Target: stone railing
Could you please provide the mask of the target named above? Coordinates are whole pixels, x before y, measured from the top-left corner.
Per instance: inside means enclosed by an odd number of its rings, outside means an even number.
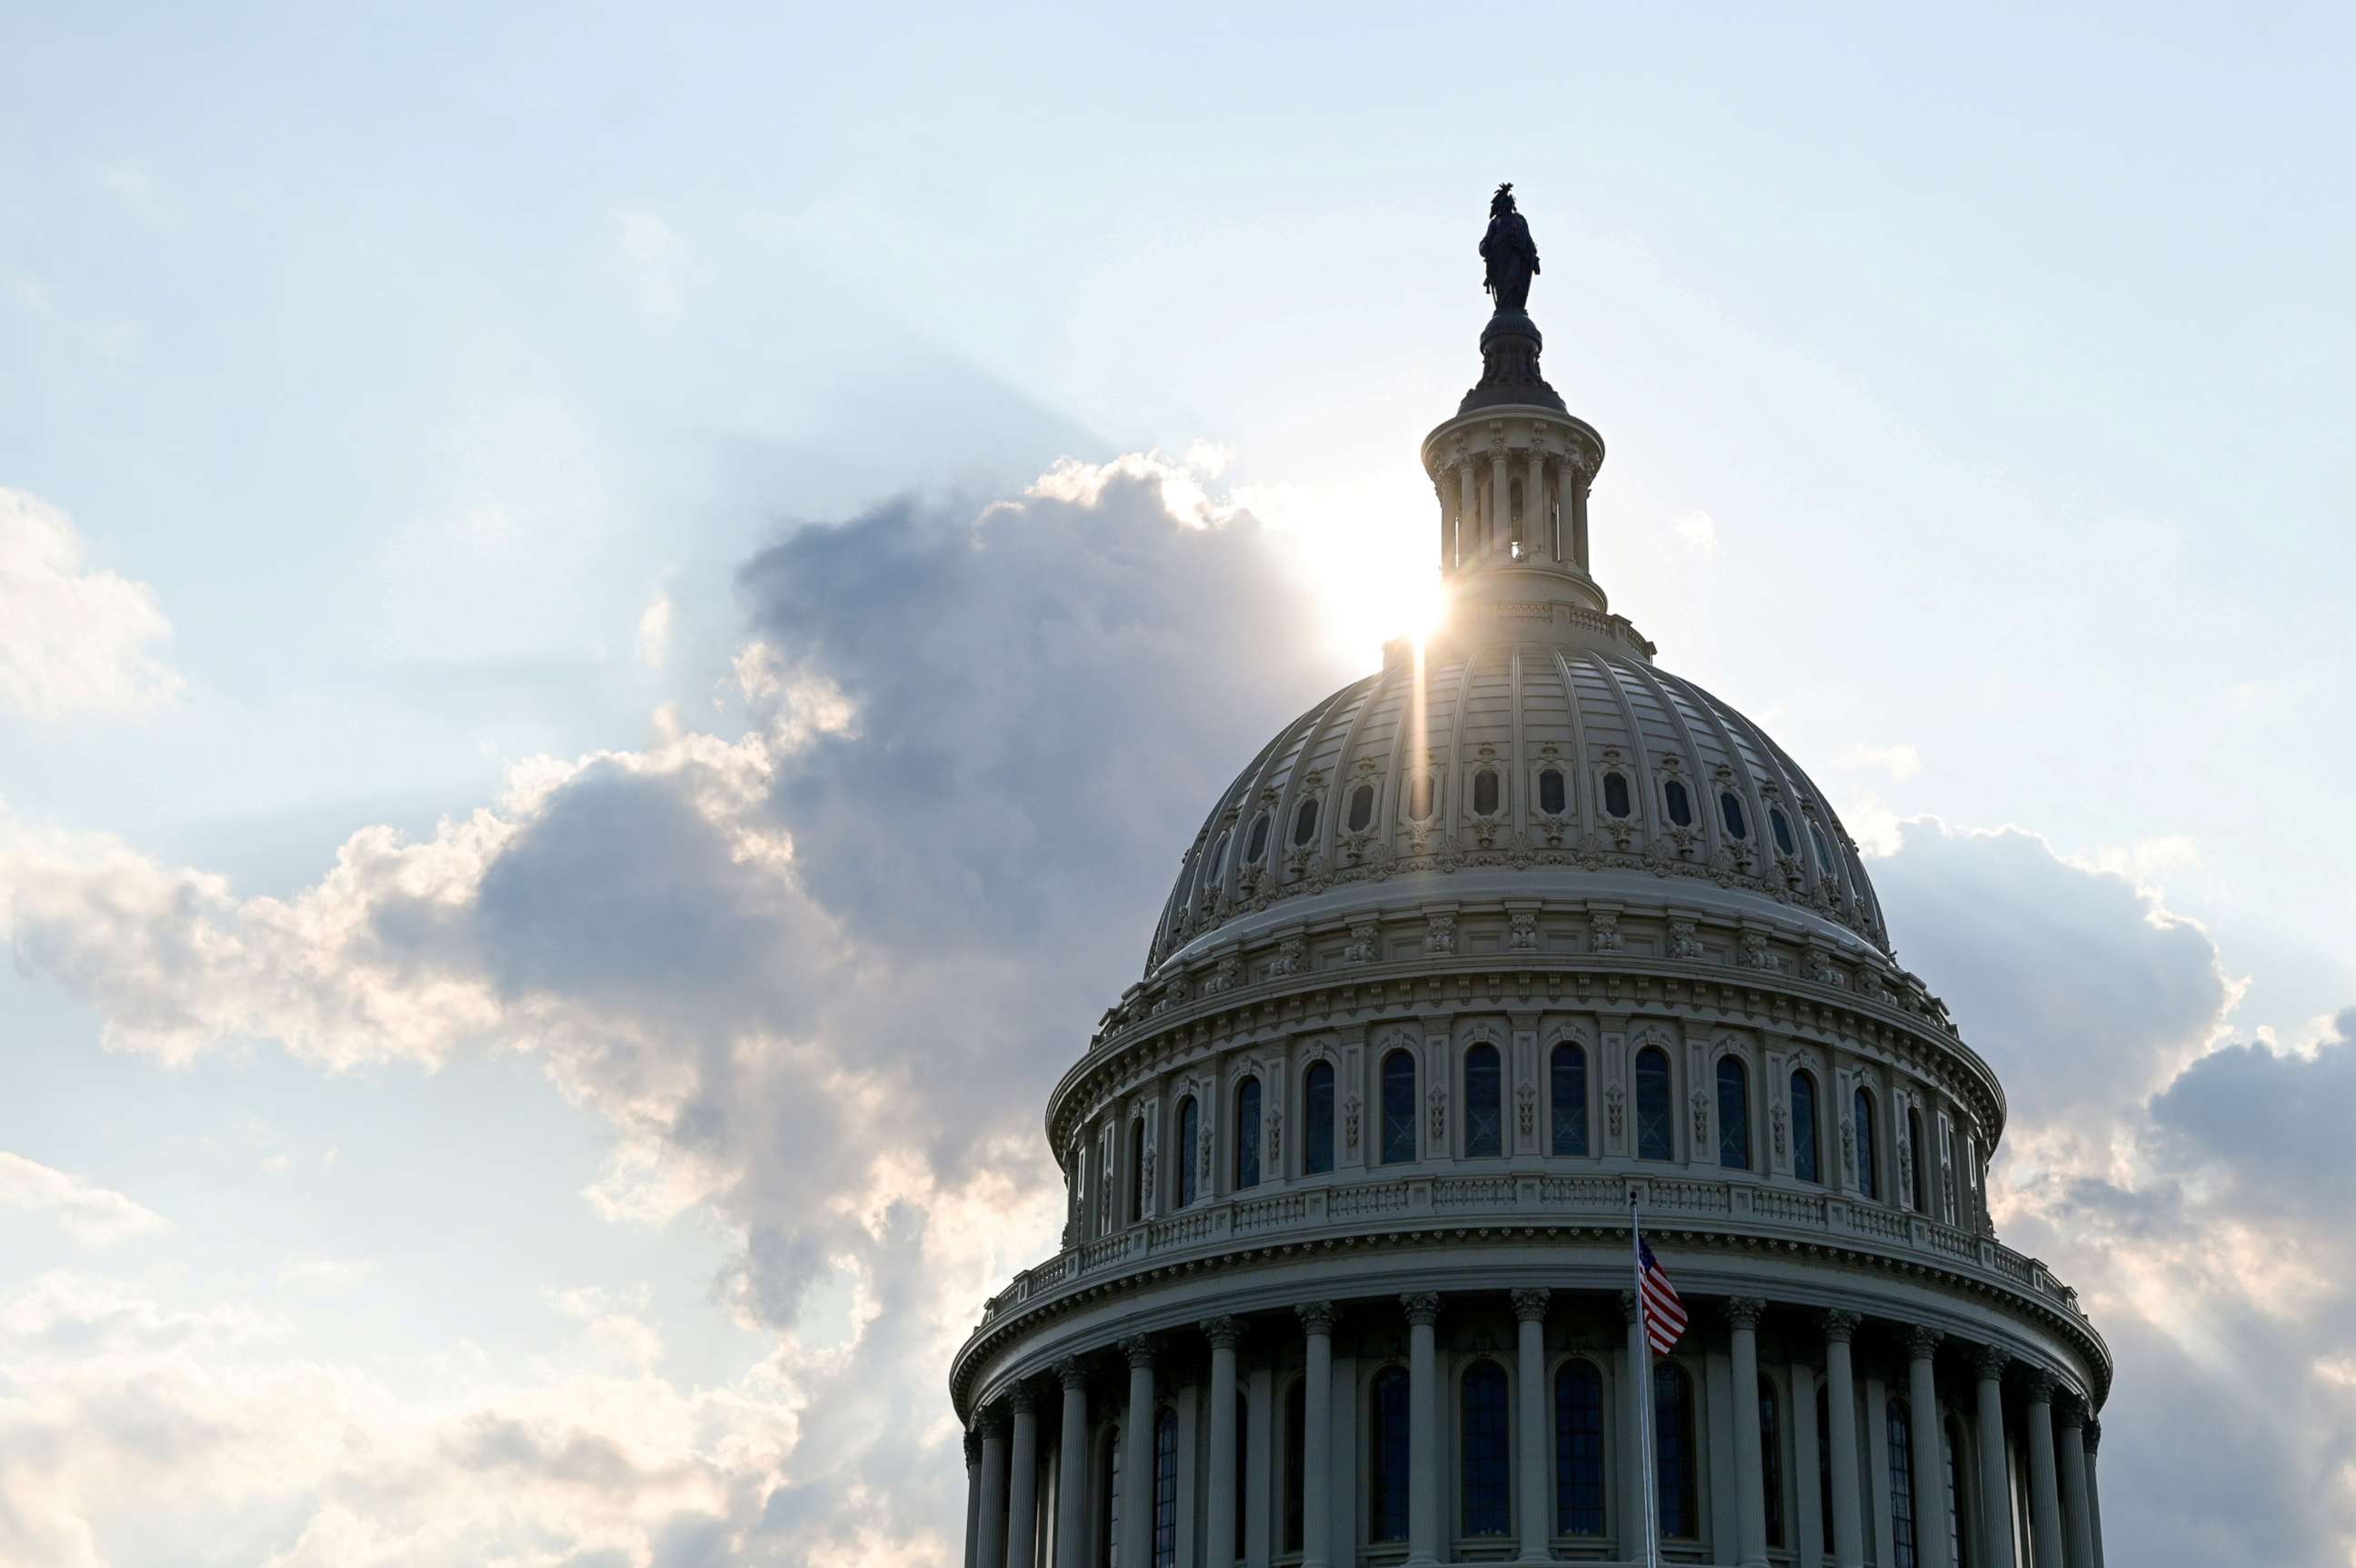
[[[1291,1242],[1423,1229],[1456,1230],[1470,1224],[1616,1223],[1627,1214],[1630,1189],[1638,1190],[1646,1219],[1665,1229],[1698,1228],[1769,1238],[1839,1244],[1946,1268],[2085,1321],[2074,1290],[2060,1283],[2041,1261],[2019,1254],[1992,1240],[1878,1204],[1753,1183],[1690,1176],[1565,1176],[1517,1173],[1468,1176],[1429,1175],[1305,1187],[1217,1202],[1173,1217],[1134,1225],[1063,1251],[1023,1273],[985,1305],[981,1330],[1012,1313],[1139,1270],[1204,1259],[1271,1241]]]

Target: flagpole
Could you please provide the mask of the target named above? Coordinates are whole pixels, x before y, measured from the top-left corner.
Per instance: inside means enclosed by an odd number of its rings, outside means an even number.
[[[1633,1184],[1629,1189],[1632,1233],[1632,1250],[1637,1311],[1639,1365],[1634,1369],[1637,1380],[1635,1391],[1641,1447],[1640,1463],[1644,1481],[1643,1498],[1646,1568],[1659,1568],[1658,1516],[1655,1467],[1656,1456],[1652,1427],[1654,1412],[1653,1356],[1644,1276],[1638,1190]]]

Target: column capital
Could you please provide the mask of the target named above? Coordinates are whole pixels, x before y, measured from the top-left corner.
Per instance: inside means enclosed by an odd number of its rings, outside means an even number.
[[[1633,1326],[1638,1320],[1638,1305],[1633,1288],[1619,1292],[1620,1305],[1624,1326]]]
[[[1055,1363],[1054,1369],[1063,1389],[1066,1391],[1085,1389],[1089,1380],[1089,1373],[1086,1363],[1077,1356],[1065,1358]]]
[[[1767,1305],[1763,1298],[1738,1296],[1728,1298],[1723,1305],[1723,1313],[1730,1326],[1739,1330],[1755,1330],[1763,1316]]]
[[[2013,1359],[2010,1351],[2001,1345],[1988,1343],[1978,1346],[1975,1350],[1973,1359],[1978,1376],[1984,1380],[2000,1380],[2007,1367]]]
[[[966,1466],[970,1470],[980,1465],[981,1454],[981,1438],[978,1426],[967,1430],[962,1435]]]
[[[1231,1316],[1220,1316],[1205,1320],[1199,1327],[1215,1348],[1235,1348],[1245,1336],[1245,1327],[1240,1319]]]
[[[1510,1296],[1517,1322],[1543,1322],[1547,1313],[1551,1291],[1543,1287],[1524,1287],[1512,1291]]]
[[[1331,1336],[1338,1319],[1340,1310],[1333,1301],[1321,1300],[1299,1304],[1294,1310],[1305,1332],[1311,1336]]]
[[[1906,1335],[1906,1343],[1910,1357],[1917,1361],[1932,1359],[1944,1337],[1944,1331],[1926,1325],[1916,1324],[1909,1326]]]
[[[2064,1430],[2083,1427],[2087,1416],[2086,1407],[2081,1397],[2072,1390],[2061,1390],[2052,1406],[2058,1424]]]
[[[1132,1369],[1151,1369],[1154,1364],[1158,1349],[1158,1342],[1154,1337],[1147,1334],[1139,1334],[1123,1338],[1119,1343],[1119,1348],[1125,1355],[1128,1364]]]
[[[1435,1326],[1440,1308],[1440,1297],[1437,1292],[1412,1292],[1404,1294],[1398,1298],[1411,1326]]]
[[[2089,1460],[2092,1460],[2099,1444],[2102,1428],[2098,1418],[2089,1415],[2084,1421],[2083,1426],[2082,1440]]]
[[[1825,1336],[1828,1344],[1847,1344],[1853,1341],[1856,1332],[1861,1322],[1860,1314],[1844,1309],[1835,1309],[1825,1313],[1822,1319]]]
[[[1026,1379],[1012,1385],[1007,1397],[1012,1412],[1017,1415],[1036,1414],[1039,1402],[1039,1389],[1033,1381]]]
[[[2055,1376],[2049,1369],[2032,1365],[2026,1380],[2028,1399],[2030,1403],[2051,1404],[2059,1383]]]
[[[992,1402],[978,1413],[974,1427],[984,1442],[1001,1438],[1006,1434],[1009,1423],[1009,1413],[1003,1398]]]

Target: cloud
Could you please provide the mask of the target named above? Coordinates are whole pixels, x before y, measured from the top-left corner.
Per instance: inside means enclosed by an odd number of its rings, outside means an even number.
[[[637,629],[637,648],[639,658],[648,668],[659,671],[663,668],[669,650],[674,616],[674,606],[668,593],[659,591],[641,614]]]
[[[1714,521],[1708,513],[1697,510],[1680,514],[1672,520],[1672,530],[1682,550],[1689,556],[1707,564],[1713,562],[1719,548],[1719,537]]]
[[[145,713],[173,699],[182,688],[181,679],[148,650],[169,635],[169,626],[148,585],[83,564],[83,543],[65,512],[28,493],[0,487],[0,710],[48,721],[86,714]]]
[[[1873,746],[1859,743],[1849,743],[1832,757],[1832,767],[1855,769],[1873,768],[1887,772],[1892,779],[1903,780],[1920,771],[1921,760],[1915,747],[1909,744],[1899,743],[1882,746]]]
[[[304,1292],[332,1294],[352,1289],[375,1278],[381,1265],[373,1259],[317,1257],[292,1261],[279,1271],[278,1283]]]
[[[0,1151],[0,1208],[51,1215],[63,1231],[80,1244],[101,1247],[126,1238],[166,1229],[164,1219],[120,1193],[96,1187],[13,1153]]]
[[[617,210],[613,215],[616,242],[635,304],[643,316],[659,322],[669,322],[681,315],[684,307],[683,289],[689,256],[688,244],[660,215],[647,211]]]

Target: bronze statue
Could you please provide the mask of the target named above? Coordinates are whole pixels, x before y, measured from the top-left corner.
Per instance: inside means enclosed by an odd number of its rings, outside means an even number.
[[[1540,270],[1538,256],[1526,222],[1516,209],[1510,182],[1499,185],[1490,205],[1490,222],[1479,248],[1485,263],[1484,285],[1500,313],[1525,311],[1531,280]]]

